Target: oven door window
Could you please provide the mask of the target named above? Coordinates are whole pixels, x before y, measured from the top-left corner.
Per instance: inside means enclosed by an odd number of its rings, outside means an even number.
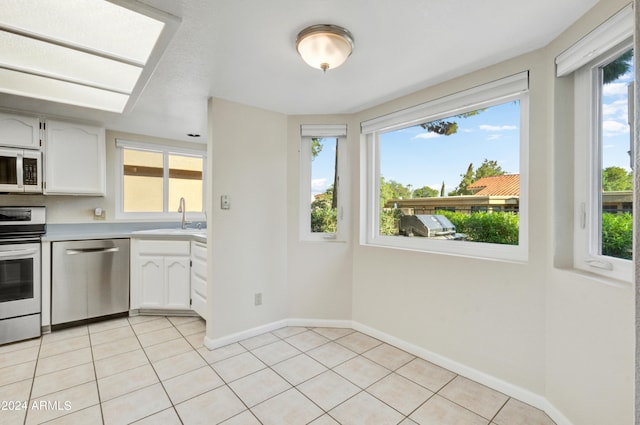
[[[0,261],[0,302],[6,302],[34,298],[34,258],[26,258],[24,259],[18,259],[4,260]]]

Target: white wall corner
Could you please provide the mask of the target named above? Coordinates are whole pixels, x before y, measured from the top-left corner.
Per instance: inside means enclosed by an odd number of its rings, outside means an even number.
[[[403,350],[418,357],[433,363],[439,366],[498,391],[508,396],[528,404],[545,412],[558,425],[575,425],[567,418],[544,397],[528,390],[476,369],[408,342],[401,339],[365,325],[353,320],[352,325],[353,329],[373,337]]]

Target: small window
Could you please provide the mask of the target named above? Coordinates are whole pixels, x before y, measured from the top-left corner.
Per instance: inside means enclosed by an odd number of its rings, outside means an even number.
[[[575,240],[574,263],[577,268],[623,280],[630,280],[632,271],[633,219],[632,203],[633,195],[633,179],[632,160],[633,133],[630,127],[632,106],[633,70],[633,51],[628,43],[626,48],[617,47],[606,53],[597,61],[577,71],[575,80],[576,104],[576,202],[578,217],[575,226]]]
[[[363,123],[363,131],[366,135],[367,175],[367,232],[365,239],[367,244],[473,256],[514,260],[527,260],[526,234],[528,109],[528,73],[523,73]]]
[[[301,155],[301,207],[300,211],[301,235],[301,240],[339,240],[343,239],[344,230],[342,224],[344,212],[342,188],[344,184],[341,180],[341,170],[345,161],[346,150],[344,144],[346,132],[346,126],[302,126]]]
[[[204,218],[203,210],[204,200],[204,153],[165,146],[142,144],[118,140],[117,144],[119,155],[119,199],[118,217],[158,218],[177,218],[180,198],[184,198],[189,219],[200,220]]]
[[[633,150],[633,89],[634,85],[633,50],[634,12],[630,4],[613,16],[556,58],[558,77],[573,76],[574,83],[574,186],[573,263],[575,268],[622,281],[632,282],[633,270],[632,254],[633,226],[633,164],[635,157]]]

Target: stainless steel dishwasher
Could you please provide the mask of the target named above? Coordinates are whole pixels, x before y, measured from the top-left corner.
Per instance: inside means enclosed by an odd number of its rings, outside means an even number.
[[[129,311],[129,239],[101,239],[93,240],[52,242],[52,325],[60,324],[125,312]]]

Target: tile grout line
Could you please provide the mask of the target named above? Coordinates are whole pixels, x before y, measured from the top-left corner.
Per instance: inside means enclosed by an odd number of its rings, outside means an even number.
[[[98,397],[98,404],[100,411],[100,416],[103,424],[105,423],[104,414],[101,397],[100,392],[100,387],[98,383],[98,378],[96,369],[95,360],[93,350],[94,344],[93,346],[91,338],[91,334],[88,324],[87,327],[87,331],[89,335],[89,339],[91,355],[91,359],[93,367],[95,379],[95,383]]]
[[[162,388],[170,403],[172,408],[181,424],[184,424],[184,422],[177,411],[176,407],[168,393],[163,382],[155,368],[144,347],[138,337],[137,333],[133,327],[133,325],[129,322],[133,332],[141,347],[142,351],[147,359]],[[163,316],[171,325],[169,328],[173,327],[182,336],[183,340],[184,338],[181,333],[175,326],[172,321],[165,316]],[[137,421],[150,417],[165,410],[165,409],[158,411],[139,419],[135,420]],[[148,386],[143,388],[149,388],[151,385]]]
[[[36,363],[34,367],[33,376],[32,375],[31,385],[27,399],[27,408],[25,412],[23,423],[25,425],[26,425],[27,420],[30,409],[29,410],[29,405],[31,401],[31,396],[33,391],[33,387],[35,382],[37,367],[38,367],[38,363],[40,359],[40,351],[42,347],[42,339],[40,339],[38,346],[38,352],[36,358]]]

